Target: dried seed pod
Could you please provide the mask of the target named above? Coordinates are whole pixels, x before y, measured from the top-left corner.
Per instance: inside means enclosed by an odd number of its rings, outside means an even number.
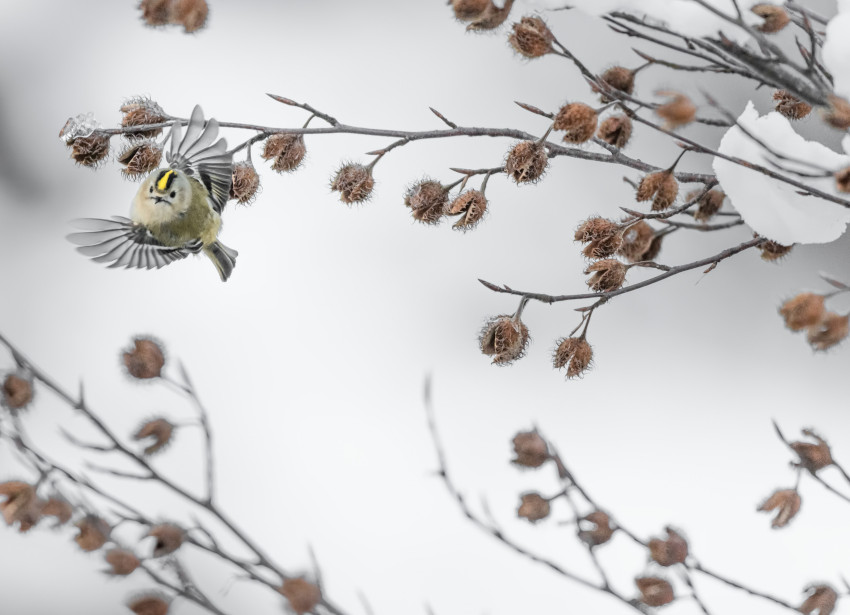
[[[166,595],[159,592],[145,592],[130,599],[126,606],[137,615],[167,615],[170,608],[170,601]]]
[[[584,221],[575,231],[574,240],[587,244],[582,252],[587,258],[607,258],[614,255],[622,244],[622,226],[614,221],[600,217],[594,216]]]
[[[832,312],[826,312],[819,323],[809,328],[807,334],[807,340],[814,351],[825,351],[840,343],[848,336],[850,315],[842,315]]]
[[[796,515],[799,511],[801,504],[801,498],[795,489],[786,489],[782,490],[777,490],[756,509],[761,512],[770,512],[776,510],[778,511],[776,516],[772,521],[771,526],[774,528],[781,528],[786,526]]]
[[[372,174],[372,168],[359,164],[349,163],[342,166],[337,172],[331,184],[331,190],[340,193],[340,200],[344,203],[348,204],[364,202],[370,198],[375,183]]]
[[[622,256],[632,263],[640,261],[642,257],[649,248],[653,240],[655,233],[651,226],[644,220],[641,220],[628,226],[621,232],[622,242],[616,253]]]
[[[622,113],[605,118],[601,123],[597,132],[597,137],[602,140],[620,149],[624,148],[631,137],[633,126],[631,119]]]
[[[820,323],[825,313],[824,298],[822,295],[811,293],[801,293],[781,304],[779,311],[785,322],[786,327],[793,331],[800,331],[815,326]]]
[[[657,577],[638,577],[635,582],[641,594],[640,599],[644,604],[653,607],[659,607],[671,603],[675,598],[672,586],[667,580]]]
[[[537,493],[526,493],[521,496],[521,502],[517,512],[518,517],[527,519],[530,523],[535,523],[549,516],[550,512],[550,506],[549,502]]]
[[[101,132],[97,131],[87,136],[76,137],[67,144],[72,148],[71,156],[74,161],[81,165],[96,168],[107,156],[109,152],[110,141],[109,136]]]
[[[828,98],[828,107],[823,111],[824,120],[831,126],[840,130],[847,130],[850,126],[850,103],[844,98],[831,94]]]
[[[505,172],[517,183],[534,183],[542,177],[548,165],[548,154],[544,144],[533,141],[523,141],[516,144],[507,155],[505,166]]]
[[[808,116],[812,109],[811,105],[797,98],[787,91],[782,89],[774,91],[773,96],[775,103],[774,109],[787,118],[793,120],[799,120]]]
[[[510,44],[516,52],[527,58],[537,58],[551,52],[554,37],[546,24],[540,17],[534,16],[521,17],[521,22],[513,24],[511,33],[508,40]]]
[[[809,586],[806,590],[809,594],[807,598],[797,610],[804,615],[812,615],[816,610],[819,615],[831,615],[835,608],[838,596],[834,589],[828,585],[823,584]]]
[[[408,188],[404,198],[404,203],[406,207],[410,208],[414,219],[425,224],[438,224],[446,212],[448,204],[448,192],[440,182],[426,178]]]
[[[40,515],[41,503],[38,498],[34,486],[22,481],[7,481],[0,484],[0,497],[5,496],[5,500],[0,505],[0,513],[9,527],[18,521],[20,532],[25,532],[38,522]]]
[[[837,171],[834,175],[836,185],[836,189],[841,192],[847,193],[850,192],[850,167],[848,167]]]
[[[644,261],[655,261],[660,253],[664,236],[664,234],[656,234],[646,252],[641,256],[639,260]]]
[[[817,443],[812,443],[799,441],[791,442],[790,447],[799,455],[799,461],[796,465],[804,468],[813,474],[824,468],[834,463],[828,443],[813,431],[809,429],[804,429],[803,434],[814,439]]]
[[[451,5],[456,18],[461,21],[472,21],[481,18],[485,12],[489,9],[492,4],[492,0],[451,0]]]
[[[184,26],[185,33],[192,33],[204,27],[208,16],[209,8],[206,0],[172,0],[170,15],[170,22]]]
[[[655,109],[655,113],[660,117],[665,120],[665,126],[669,131],[691,122],[695,119],[697,108],[689,98],[681,93],[668,91],[657,92],[658,95],[670,97],[671,100]]]
[[[770,262],[780,260],[789,254],[793,248],[793,244],[789,246],[786,246],[773,241],[766,241],[759,246],[762,260]]]
[[[624,93],[629,95],[633,94],[636,71],[630,70],[620,66],[612,66],[596,78],[610,88]],[[604,92],[601,88],[592,83],[591,88],[594,93],[600,93],[602,102],[606,103],[611,102],[614,98]]]
[[[550,456],[547,444],[537,431],[532,431],[528,432],[519,432],[513,439],[513,445],[516,456],[511,462],[517,465],[528,468],[535,468],[539,467],[548,460]]]
[[[161,345],[149,338],[138,337],[133,340],[134,348],[123,353],[123,362],[129,374],[133,377],[139,379],[149,379],[159,377],[165,362],[164,354]]]
[[[34,384],[31,375],[20,373],[8,373],[4,379],[0,393],[0,404],[7,409],[12,411],[16,411],[24,409],[32,402],[34,394]]]
[[[161,557],[173,553],[183,544],[185,537],[185,533],[183,529],[171,523],[165,523],[154,526],[149,532],[147,536],[154,537],[156,541],[153,552],[153,557]]]
[[[238,162],[233,164],[232,179],[229,198],[234,199],[241,204],[250,204],[254,199],[260,187],[260,177],[254,166],[249,160]]]
[[[556,369],[567,367],[566,378],[573,378],[584,374],[589,368],[591,364],[593,355],[592,348],[588,342],[583,338],[576,338],[571,337],[558,339],[558,344],[553,357],[553,364]]]
[[[100,518],[94,515],[88,515],[75,524],[79,530],[79,534],[75,537],[75,541],[83,551],[90,552],[100,549],[109,539],[111,528],[107,522]]]
[[[73,514],[73,507],[65,498],[57,495],[49,497],[43,504],[41,508],[41,516],[51,516],[55,517],[57,521],[57,525],[63,525],[70,521]]]
[[[170,15],[170,10],[171,0],[142,0],[138,6],[142,12],[142,18],[148,26],[156,27],[165,25],[169,23]]]
[[[579,519],[579,527],[578,538],[591,547],[596,547],[609,541],[613,535],[614,531],[610,524],[610,519],[608,515],[600,510],[596,510],[585,516]]]
[[[105,555],[105,561],[109,564],[110,568],[105,571],[107,575],[118,576],[127,576],[137,569],[141,563],[138,557],[128,550],[119,548],[115,548],[107,551]]]
[[[662,566],[670,566],[679,563],[684,563],[688,555],[688,545],[685,539],[677,532],[668,526],[665,530],[668,536],[667,539],[654,538],[650,540],[649,547],[651,558],[656,562]]]
[[[312,612],[322,599],[320,587],[302,578],[292,578],[284,581],[282,585],[278,590],[287,600],[291,609],[298,615],[304,615],[305,613]]]
[[[636,200],[640,202],[646,201],[652,199],[652,211],[661,211],[666,209],[674,203],[678,194],[678,183],[671,170],[665,170],[648,174],[643,177],[638,186],[636,194]]]
[[[702,195],[697,202],[697,208],[694,214],[694,219],[700,222],[707,222],[719,212],[726,196],[724,192],[718,189],[712,189]],[[686,200],[691,201],[699,195],[699,191],[694,191],[687,195]]]
[[[598,118],[597,113],[593,108],[583,103],[575,102],[562,106],[556,115],[554,121],[554,131],[567,131],[562,140],[569,143],[583,143],[592,138],[597,127]]]
[[[487,210],[487,200],[483,192],[476,190],[468,190],[459,194],[448,206],[447,214],[452,216],[456,215],[460,216],[459,220],[453,225],[454,229],[465,231],[474,228],[483,218]]]
[[[763,3],[755,5],[751,9],[752,12],[763,19],[763,23],[755,28],[761,32],[770,34],[778,32],[784,28],[790,23],[790,19],[787,13],[783,7],[776,5]]]
[[[627,267],[617,259],[604,259],[595,262],[588,266],[584,273],[587,274],[592,274],[587,284],[593,291],[602,293],[609,292],[619,289],[623,284],[625,280]]]
[[[482,353],[493,357],[492,363],[500,365],[507,365],[523,356],[529,341],[529,331],[525,324],[519,320],[507,315],[501,315],[491,319],[484,325],[479,336],[479,343]]]
[[[145,177],[154,170],[158,168],[162,158],[162,148],[152,140],[146,140],[139,142],[130,142],[117,159],[124,167],[121,171],[123,175],[127,178],[135,180],[139,180]]]
[[[276,133],[266,139],[261,157],[267,160],[273,160],[272,169],[278,172],[291,172],[297,169],[303,163],[306,152],[306,148],[303,135],[295,134]]]
[[[165,113],[159,104],[147,97],[132,97],[120,107],[120,111],[124,114],[121,121],[121,126],[125,128],[139,126],[158,124],[166,121]],[[127,133],[124,133],[128,137],[152,138],[158,136],[162,131],[162,127],[150,130]],[[168,2],[142,2],[143,12],[145,4],[150,5],[158,4],[166,6]],[[167,7],[158,10],[164,10],[167,20]]]
[[[139,441],[150,437],[152,441],[144,450],[144,455],[152,455],[162,451],[171,443],[175,427],[171,422],[164,418],[155,418],[147,421],[140,426],[133,436],[133,439]]]
[[[473,19],[466,29],[468,31],[487,31],[495,29],[502,25],[506,20],[511,10],[514,0],[505,0],[501,9],[491,2],[485,11],[479,16]]]

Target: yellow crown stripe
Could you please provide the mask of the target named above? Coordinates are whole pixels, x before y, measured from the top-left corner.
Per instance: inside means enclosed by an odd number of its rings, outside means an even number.
[[[169,170],[165,173],[164,173],[157,183],[157,189],[163,193],[167,188],[168,182],[169,177],[174,174],[174,170]]]

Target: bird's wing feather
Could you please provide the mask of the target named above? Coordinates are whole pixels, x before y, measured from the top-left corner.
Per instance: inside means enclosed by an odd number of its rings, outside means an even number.
[[[144,226],[134,223],[129,219],[114,215],[111,220],[103,219],[83,219],[77,221],[78,226],[86,230],[68,235],[70,241],[78,245],[77,250],[97,262],[108,263],[110,268],[120,267],[129,268],[160,268],[201,250],[202,246],[200,241],[191,242],[180,246],[165,246],[154,237]]]

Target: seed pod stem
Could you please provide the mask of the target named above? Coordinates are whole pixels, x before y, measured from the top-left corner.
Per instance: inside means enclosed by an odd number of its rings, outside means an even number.
[[[537,142],[538,145],[543,144],[546,140],[554,128],[554,122],[547,130],[544,134]]]

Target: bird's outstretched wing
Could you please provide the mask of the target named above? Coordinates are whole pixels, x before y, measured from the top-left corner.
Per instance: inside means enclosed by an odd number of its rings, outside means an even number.
[[[180,123],[175,123],[172,129],[170,151],[165,155],[171,167],[181,170],[201,182],[208,190],[214,209],[221,213],[230,194],[232,175],[232,153],[228,153],[225,139],[216,140],[220,126],[214,118],[205,122],[201,106],[195,105],[184,136]]]
[[[134,224],[130,219],[114,215],[110,220],[89,218],[77,220],[77,225],[84,231],[68,235],[68,239],[79,246],[77,250],[97,262],[110,263],[107,267],[142,268],[150,269],[163,267],[175,261],[183,259],[190,254],[199,252],[202,248],[202,242],[198,240],[176,247],[163,245],[142,225]]]

